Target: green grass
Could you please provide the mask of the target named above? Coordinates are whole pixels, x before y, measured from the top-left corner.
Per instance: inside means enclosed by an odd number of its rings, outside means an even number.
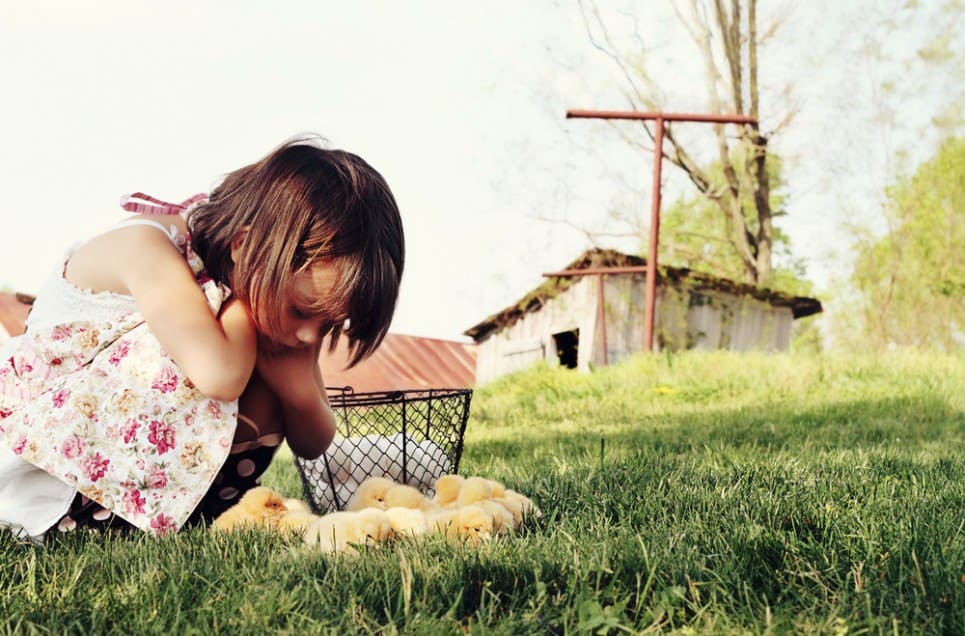
[[[217,538],[195,529],[164,540],[83,535],[61,537],[40,548],[0,537],[0,633],[368,633],[485,634],[676,633],[965,634],[965,358],[900,352],[880,357],[853,358],[713,353],[639,357],[587,375],[541,367],[483,387],[474,396],[460,473],[489,476],[535,498],[545,516],[509,539],[473,549],[436,540],[391,543],[354,560],[321,557],[277,536],[253,532]],[[286,455],[274,464],[265,481],[289,495],[301,494],[297,473]]]

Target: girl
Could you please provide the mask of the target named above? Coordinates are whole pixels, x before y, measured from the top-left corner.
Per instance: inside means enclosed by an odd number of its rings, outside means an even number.
[[[354,366],[381,343],[394,313],[404,262],[403,228],[395,200],[383,177],[356,154],[325,148],[311,138],[298,138],[283,145],[261,160],[231,173],[207,196],[198,195],[181,204],[170,204],[139,194],[123,200],[123,208],[139,213],[70,251],[38,294],[23,335],[0,346],[0,522],[25,536],[40,537],[48,528],[128,524],[158,534],[176,530],[189,520],[212,520],[255,484],[284,438],[299,457],[317,458],[333,440],[335,423],[317,361],[325,337],[333,348],[340,337],[347,337]]]

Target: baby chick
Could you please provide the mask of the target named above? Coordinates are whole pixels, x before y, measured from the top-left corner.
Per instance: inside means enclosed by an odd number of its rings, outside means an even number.
[[[500,498],[504,496],[507,489],[501,482],[494,480],[489,479],[488,481],[491,487],[492,491],[492,498]]]
[[[277,526],[280,519],[287,509],[281,496],[269,488],[260,486],[248,490],[236,504],[226,510],[213,521],[212,530],[222,530],[229,531],[244,526]]]
[[[489,480],[481,477],[472,476],[464,479],[455,501],[455,506],[462,506],[479,502],[493,498],[493,487]]]
[[[493,515],[477,504],[473,504],[457,508],[445,509],[433,516],[431,522],[433,530],[453,539],[459,539],[470,545],[476,545],[491,540],[493,533]]]
[[[310,513],[312,512],[310,506],[305,502],[296,498],[285,498],[283,501],[289,513],[297,511]]]
[[[359,511],[342,511],[330,513],[317,518],[305,531],[304,540],[307,545],[316,547],[326,553],[356,553],[355,544],[374,545],[389,538],[392,533],[392,527],[386,511],[373,508],[367,508]]]
[[[514,517],[518,515],[510,506],[518,506],[519,510],[518,518],[520,522],[525,518],[529,517],[537,519],[542,518],[542,513],[538,506],[528,497],[514,490],[507,488],[503,497],[496,499],[512,510]]]
[[[457,474],[447,474],[439,477],[436,482],[435,487],[435,495],[433,500],[439,507],[446,507],[455,504],[456,500],[464,482],[464,478]]]
[[[394,536],[407,536],[414,537],[421,536],[427,533],[429,529],[426,515],[422,510],[406,507],[389,507],[385,512],[389,519]]]
[[[493,531],[497,534],[505,534],[517,528],[519,524],[517,523],[513,514],[496,500],[480,500],[475,504],[481,507],[493,516]]]
[[[423,510],[436,507],[432,501],[427,498],[416,488],[408,485],[400,484],[393,484],[385,493],[383,499],[387,508],[400,507]]]
[[[278,521],[277,525],[280,530],[292,530],[299,534],[303,534],[307,527],[319,517],[311,512],[311,508],[304,502],[298,499],[292,498],[286,498],[283,501],[287,509],[281,516]]]
[[[479,505],[493,516],[493,528],[495,533],[505,533],[519,526],[514,515],[500,500],[494,498],[494,484],[499,483],[480,477],[472,476],[464,479],[455,501],[455,507],[461,507],[472,504]],[[499,488],[500,492],[505,493],[505,488]]]
[[[357,511],[367,508],[377,508],[384,511],[388,506],[385,500],[386,493],[397,484],[390,479],[382,477],[369,477],[359,484],[355,492],[345,505],[345,510],[350,511]]]
[[[282,531],[292,531],[301,535],[320,517],[310,512],[306,512],[302,510],[295,510],[284,513],[278,520],[277,527]]]

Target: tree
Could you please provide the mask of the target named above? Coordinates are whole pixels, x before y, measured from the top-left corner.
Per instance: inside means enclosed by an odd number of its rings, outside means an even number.
[[[928,213],[900,191],[922,176],[921,172],[962,135],[965,76],[961,22],[965,12],[963,0],[943,0],[925,3],[914,0],[890,0],[847,5],[850,13],[837,22],[848,30],[847,45],[833,47],[842,63],[833,66],[848,92],[830,94],[826,107],[839,115],[835,134],[814,150],[828,177],[819,185],[836,203],[841,238],[849,238],[833,259],[838,266],[825,293],[828,331],[834,346],[856,349],[881,348],[896,345],[961,347],[961,320],[953,305],[948,307],[928,289],[947,279],[942,268],[953,262],[917,258],[912,244],[925,237],[912,238],[922,220],[906,222],[915,215]],[[924,287],[914,290],[908,284],[915,278]]]
[[[742,280],[743,264],[727,240],[724,220],[714,202],[699,194],[691,197],[682,197],[665,207],[661,215],[661,231],[664,237],[661,249],[661,262],[669,265],[707,270],[715,275],[736,280]],[[772,250],[774,257],[769,285],[772,289],[795,295],[811,294],[814,286],[806,280],[803,264],[792,256],[790,236],[775,226],[772,231]],[[781,162],[775,154],[768,154],[768,179],[770,186],[770,208],[774,218],[785,215],[782,189]],[[711,179],[718,183],[726,180],[721,167],[716,163],[707,170]],[[753,204],[745,192],[743,205],[748,210]]]
[[[768,156],[769,133],[764,135],[759,124],[740,126],[734,139],[732,126],[713,125],[720,179],[698,160],[690,145],[668,124],[666,131],[665,158],[679,168],[713,206],[724,229],[724,239],[739,263],[739,281],[765,286],[772,282],[775,235]],[[676,10],[677,15],[698,50],[702,61],[709,113],[741,114],[760,119],[759,50],[761,45],[773,36],[779,25],[778,20],[764,28],[758,28],[757,0],[686,0],[686,11]],[[639,49],[631,53],[621,51],[611,33],[609,22],[596,4],[580,1],[583,19],[593,46],[607,55],[619,68],[626,83],[624,94],[632,110],[662,110],[661,92],[648,65],[647,50],[638,34]],[[643,123],[648,138],[653,139],[653,130]],[[774,133],[786,123],[786,119],[775,128]]]
[[[912,176],[901,179],[886,190],[886,213],[888,229],[884,236],[876,237],[865,231],[855,245],[857,256],[851,281],[858,298],[854,311],[860,333],[866,334],[877,348],[895,345],[946,350],[965,350],[965,204],[965,137],[947,139],[933,159],[922,164]]]

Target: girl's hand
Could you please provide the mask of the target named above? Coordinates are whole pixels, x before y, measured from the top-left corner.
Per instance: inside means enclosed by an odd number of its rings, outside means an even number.
[[[256,364],[256,372],[280,400],[285,422],[285,433],[291,451],[300,457],[311,459],[318,457],[330,444],[335,434],[335,417],[329,405],[318,362],[321,344],[304,348],[278,350],[264,346],[260,341]]]
[[[261,377],[283,402],[295,403],[312,401],[320,392],[315,380],[320,346],[301,348],[279,349],[266,347],[260,337],[255,365],[256,370]]]

